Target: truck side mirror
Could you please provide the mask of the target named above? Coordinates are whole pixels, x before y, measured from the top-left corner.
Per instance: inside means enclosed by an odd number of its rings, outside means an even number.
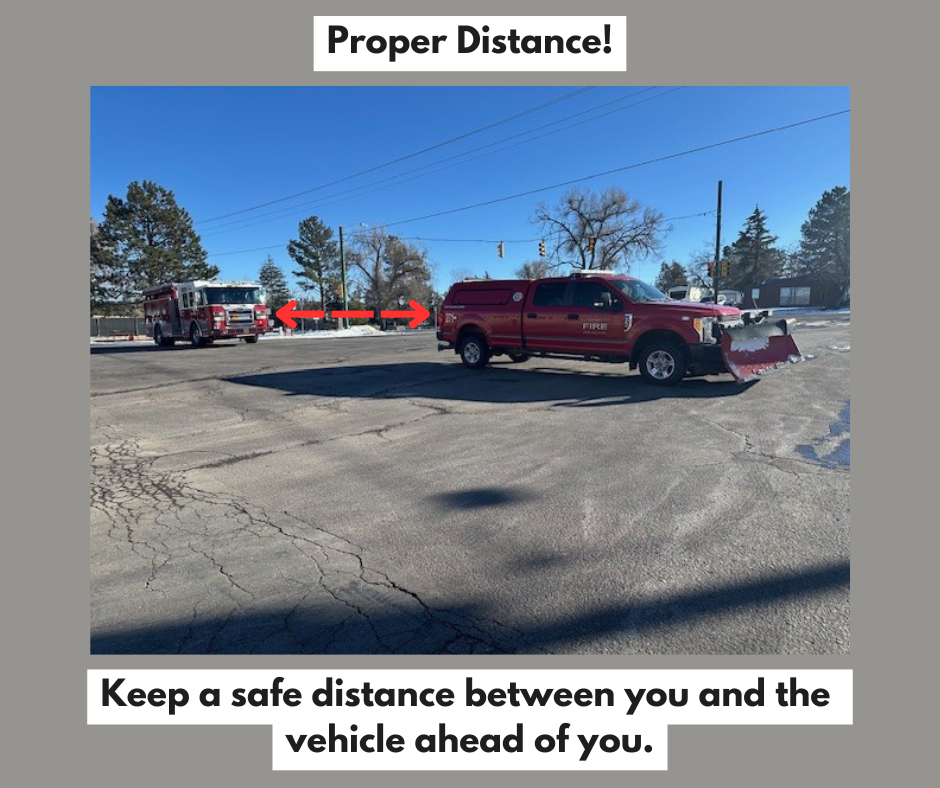
[[[610,309],[612,305],[612,298],[611,293],[607,291],[603,291],[599,296],[599,300],[594,303],[594,307],[600,309]]]

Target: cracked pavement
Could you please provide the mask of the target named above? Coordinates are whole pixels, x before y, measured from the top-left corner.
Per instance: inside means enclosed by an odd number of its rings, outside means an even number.
[[[651,389],[621,366],[534,359],[523,366],[497,361],[482,373],[465,370],[451,353],[437,353],[433,332],[421,331],[365,339],[269,341],[253,346],[223,343],[200,350],[115,344],[91,349],[91,653],[473,654],[478,653],[846,653],[849,649],[849,321],[845,316],[797,327],[796,340],[809,359],[746,387],[721,377],[687,381],[674,390]]]

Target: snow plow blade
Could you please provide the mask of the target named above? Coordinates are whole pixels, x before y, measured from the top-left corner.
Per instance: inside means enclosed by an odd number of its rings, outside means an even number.
[[[803,357],[791,335],[791,330],[795,321],[782,319],[747,325],[739,328],[726,329],[722,334],[721,345],[722,358],[728,371],[740,382],[755,380],[765,372],[783,365],[800,361]]]

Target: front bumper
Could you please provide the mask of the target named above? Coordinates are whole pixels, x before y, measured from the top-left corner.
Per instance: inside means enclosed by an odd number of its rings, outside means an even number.
[[[688,374],[693,375],[699,375],[722,374],[728,371],[722,356],[720,344],[697,344],[689,346],[689,354],[690,360]]]

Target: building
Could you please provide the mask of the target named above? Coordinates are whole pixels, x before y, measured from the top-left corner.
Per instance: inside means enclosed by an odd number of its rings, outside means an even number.
[[[833,308],[845,305],[849,299],[849,291],[848,286],[843,287],[827,279],[812,273],[800,276],[787,278],[778,278],[765,281],[758,288],[754,288],[750,295],[760,308],[811,307],[826,308]]]

